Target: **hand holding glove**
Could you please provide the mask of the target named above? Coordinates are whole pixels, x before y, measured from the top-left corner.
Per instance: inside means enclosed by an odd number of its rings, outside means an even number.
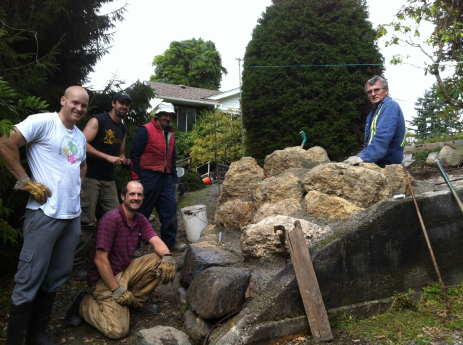
[[[360,157],[356,156],[351,156],[343,162],[343,163],[351,165],[357,165],[363,162],[363,161]]]
[[[115,298],[117,303],[124,306],[129,306],[131,305],[136,306],[140,305],[132,293],[123,286],[121,284],[119,287],[112,292],[112,297]]]
[[[174,259],[171,254],[165,254],[162,259],[157,272],[157,278],[161,276],[161,284],[166,284],[173,281],[175,277],[176,269],[176,264]]]
[[[51,197],[52,195],[51,191],[44,185],[37,182],[32,181],[27,174],[24,174],[16,183],[13,189],[18,190],[25,190],[32,194],[37,202],[43,205],[47,202],[47,197]]]

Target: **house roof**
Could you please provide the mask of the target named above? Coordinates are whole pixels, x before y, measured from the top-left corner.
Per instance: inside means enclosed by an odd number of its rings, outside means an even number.
[[[156,97],[161,98],[168,100],[184,100],[202,103],[220,104],[220,100],[210,99],[206,98],[222,93],[221,91],[217,90],[212,90],[179,85],[156,82],[147,81],[146,84],[152,87],[154,90]]]

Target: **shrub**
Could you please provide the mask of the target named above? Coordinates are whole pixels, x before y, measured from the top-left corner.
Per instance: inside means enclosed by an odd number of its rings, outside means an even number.
[[[182,177],[181,178],[181,183],[185,186],[185,190],[189,192],[196,191],[205,188],[205,186],[203,183],[200,175],[196,173],[185,172],[184,176]]]

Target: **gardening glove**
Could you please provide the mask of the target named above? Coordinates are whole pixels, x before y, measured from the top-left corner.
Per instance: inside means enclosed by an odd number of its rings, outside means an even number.
[[[176,264],[171,254],[165,254],[162,259],[157,271],[157,277],[155,278],[161,277],[161,284],[166,284],[173,281],[175,277],[176,269]]]
[[[16,183],[13,189],[18,190],[25,190],[32,194],[37,202],[43,205],[47,202],[47,197],[51,197],[52,195],[51,191],[44,185],[37,182],[32,181],[27,174],[24,174]]]
[[[348,164],[353,166],[356,165],[357,165],[363,162],[363,161],[360,157],[356,156],[351,156],[342,163]]]
[[[112,292],[112,296],[116,301],[119,304],[125,306],[129,306],[131,305],[136,306],[140,305],[132,293],[123,286],[121,284],[119,287]]]

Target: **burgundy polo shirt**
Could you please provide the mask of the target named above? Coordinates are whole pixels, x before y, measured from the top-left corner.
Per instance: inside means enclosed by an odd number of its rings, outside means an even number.
[[[146,245],[152,237],[157,236],[148,220],[140,213],[136,213],[133,219],[131,227],[128,225],[126,216],[122,204],[118,208],[105,214],[98,223],[98,227],[91,259],[88,269],[88,282],[89,286],[95,286],[101,278],[100,274],[95,263],[96,250],[101,249],[108,252],[108,257],[114,276],[125,270],[132,260],[132,256],[136,249],[140,236]]]

